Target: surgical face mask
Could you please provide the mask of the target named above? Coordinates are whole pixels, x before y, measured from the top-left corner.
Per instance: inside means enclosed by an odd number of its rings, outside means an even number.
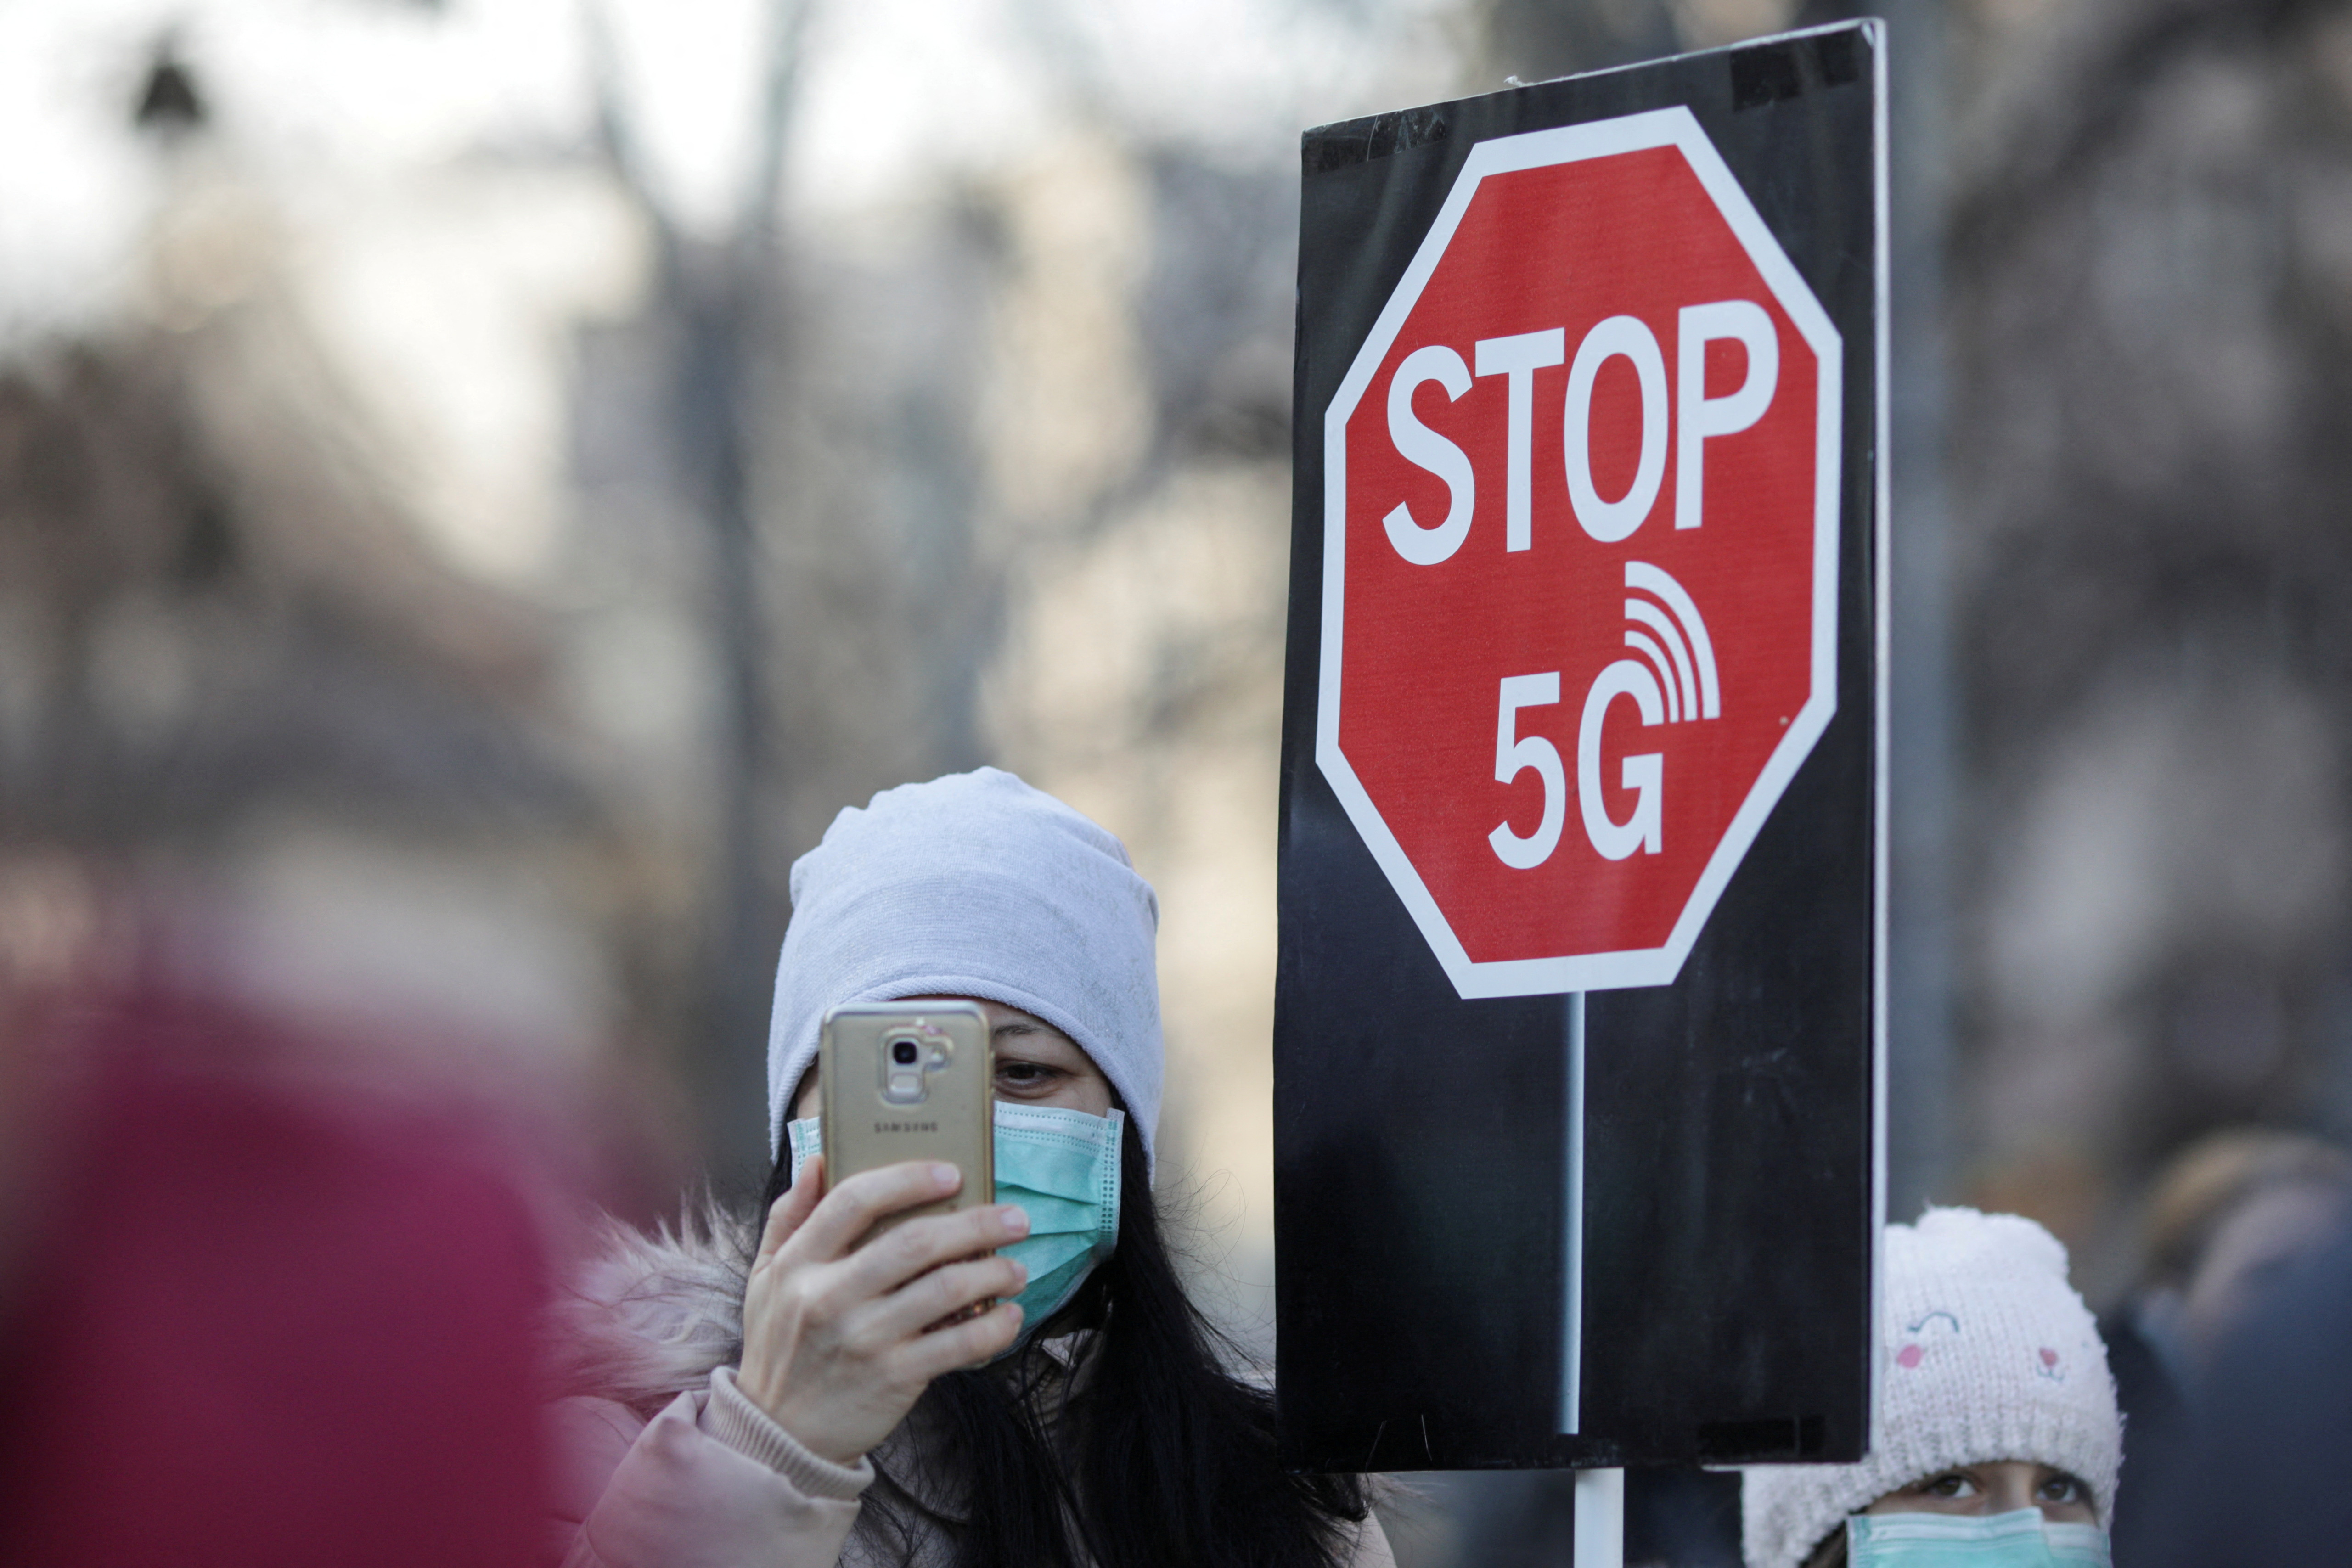
[[[1066,1301],[1099,1261],[1113,1252],[1118,1230],[1125,1113],[1114,1108],[1106,1117],[1057,1108],[995,1103],[993,1109],[993,1156],[996,1201],[1019,1206],[1031,1220],[1028,1236],[996,1250],[1024,1264],[1028,1282],[1015,1300],[1024,1312],[1023,1342]],[[786,1124],[794,1181],[806,1159],[821,1152],[820,1120],[812,1117]]]
[[[1849,1568],[2111,1568],[2107,1534],[2095,1524],[2047,1522],[2038,1510],[2023,1510],[1988,1517],[1969,1517],[1915,1512],[1853,1516],[1847,1521]]]

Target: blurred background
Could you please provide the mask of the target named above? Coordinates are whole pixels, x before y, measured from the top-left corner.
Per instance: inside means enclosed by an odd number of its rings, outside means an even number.
[[[534,1107],[620,1210],[651,1218],[705,1174],[741,1192],[764,1161],[760,1063],[788,867],[839,809],[891,784],[988,761],[1015,769],[1118,831],[1162,896],[1170,1172],[1221,1311],[1253,1346],[1269,1335],[1275,789],[1285,590],[1297,133],[1309,125],[1858,13],[1805,0],[155,0],[0,2],[0,995],[152,985],[207,994]],[[2342,1137],[2352,1121],[2352,967],[2347,949],[2352,665],[2352,0],[1887,0],[1896,95],[1892,1216],[1936,1197],[2023,1210],[2061,1234],[2095,1302],[2122,1298],[2146,1269],[2149,1181],[2200,1134],[2247,1124]],[[1399,1534],[1410,1563],[1481,1560],[1477,1497],[1437,1489]]]

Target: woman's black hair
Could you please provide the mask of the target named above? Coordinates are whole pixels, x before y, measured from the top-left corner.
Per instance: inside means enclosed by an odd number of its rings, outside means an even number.
[[[909,1418],[925,1433],[924,1459],[955,1476],[959,1521],[924,1504],[914,1490],[884,1474],[868,1491],[856,1530],[886,1558],[912,1563],[923,1521],[953,1540],[958,1568],[1335,1568],[1346,1559],[1370,1503],[1360,1476],[1286,1473],[1278,1454],[1272,1393],[1232,1376],[1219,1358],[1234,1348],[1184,1292],[1161,1229],[1141,1140],[1130,1120],[1122,1146],[1122,1197],[1117,1246],[1055,1319],[1097,1328],[1075,1392],[1068,1392],[1060,1364],[1033,1338],[1021,1352],[992,1366],[950,1374],[935,1381]],[[790,1185],[788,1155],[772,1176],[762,1211]]]

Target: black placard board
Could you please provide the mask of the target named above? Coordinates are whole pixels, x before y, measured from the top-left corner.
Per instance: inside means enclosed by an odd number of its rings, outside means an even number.
[[[1305,135],[1295,402],[1295,497],[1282,771],[1276,1089],[1278,1399],[1288,1458],[1302,1469],[1363,1470],[1856,1459],[1869,1444],[1883,1040],[1885,34],[1867,21],[1326,127]],[[1446,861],[1366,815],[1487,810],[1496,857],[1586,856],[1597,877],[1669,862],[1654,822],[1643,838],[1633,768],[1577,742],[1579,700],[1595,735],[1681,737],[1740,721],[1746,620],[1717,608],[1740,582],[1717,571],[1676,625],[1622,656],[1612,691],[1578,664],[1502,681],[1500,733],[1451,786],[1420,756],[1382,757],[1390,789],[1331,764],[1333,747],[1420,699],[1410,668],[1382,687],[1326,597],[1378,592],[1371,572],[1411,572],[1378,553],[1386,461],[1412,515],[1388,522],[1396,554],[1436,575],[1471,559],[1613,574],[1592,591],[1636,599],[1629,549],[1698,582],[1666,554],[1745,526],[1741,415],[1738,354],[1696,340],[1696,401],[1641,402],[1641,420],[1675,419],[1673,441],[1608,410],[1676,383],[1675,336],[1770,317],[1788,417],[1832,433],[1821,459],[1807,745],[1729,831],[1738,851],[1655,953],[1518,968],[1490,963],[1500,901],[1440,888],[1454,870],[1517,890],[1475,845]],[[1760,273],[1802,282],[1740,319],[1653,310],[1642,332],[1532,316],[1489,342],[1438,294],[1510,272],[1512,260],[1447,263],[1432,233],[1474,236],[1484,217],[1461,193],[1475,158],[1524,169],[1529,132],[1631,126],[1629,147],[1674,146],[1741,223]],[[1475,595],[1428,613],[1352,598],[1349,627],[1394,624],[1396,645],[1486,635]],[[1719,457],[1703,529],[1670,528],[1674,487],[1698,489],[1673,442]],[[1477,499],[1425,441],[1397,468],[1417,419],[1473,454]],[[1689,672],[1705,612],[1725,669],[1721,719]],[[1513,703],[1551,734],[1549,770],[1513,752]],[[1577,217],[1638,239],[1666,197]],[[1463,423],[1484,407],[1500,430],[1509,392],[1535,413],[1475,451]],[[1627,478],[1659,507],[1625,546],[1593,544],[1624,528]],[[1538,214],[1524,220],[1535,255],[1552,241]]]

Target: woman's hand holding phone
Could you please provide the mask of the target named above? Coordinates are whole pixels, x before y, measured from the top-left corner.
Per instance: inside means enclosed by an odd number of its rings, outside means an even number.
[[[752,1268],[744,1301],[744,1352],[738,1386],[799,1442],[828,1461],[852,1465],[896,1427],[932,1380],[943,1373],[986,1361],[1011,1345],[1020,1331],[1021,1310],[1008,1300],[974,1316],[933,1328],[978,1303],[1016,1295],[1025,1283],[1025,1270],[1015,1260],[984,1255],[1027,1234],[1028,1218],[1014,1205],[997,1205],[907,1220],[860,1247],[877,1220],[955,1193],[962,1178],[953,1165],[916,1160],[860,1173],[828,1192],[819,1160],[772,1206]]]

